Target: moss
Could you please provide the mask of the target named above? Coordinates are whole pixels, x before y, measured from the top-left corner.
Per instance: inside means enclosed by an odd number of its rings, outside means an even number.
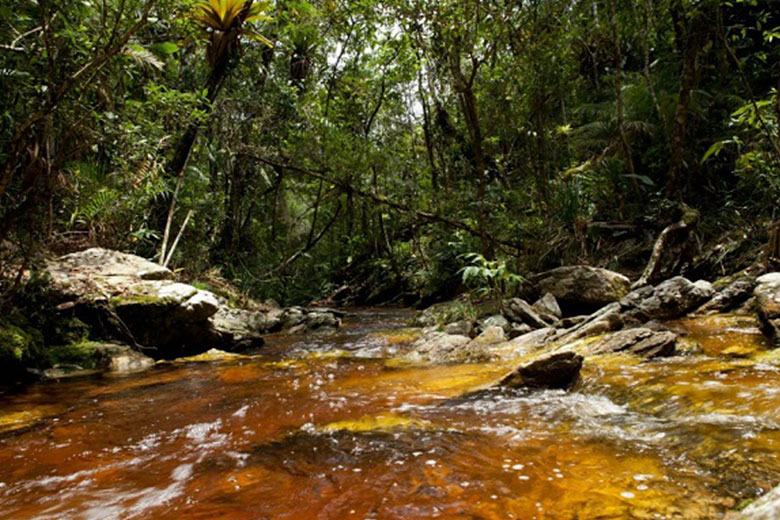
[[[0,359],[4,366],[11,365],[36,364],[43,347],[43,338],[41,333],[33,328],[22,317],[11,315],[11,317],[5,317],[0,320]]]
[[[47,350],[47,357],[50,365],[64,364],[67,365],[77,365],[86,368],[95,368],[96,358],[96,349],[101,343],[83,340],[78,342],[62,346],[58,346]]]

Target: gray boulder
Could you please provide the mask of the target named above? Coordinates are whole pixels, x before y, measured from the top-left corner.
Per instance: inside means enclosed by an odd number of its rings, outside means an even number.
[[[625,309],[624,316],[629,321],[644,322],[655,319],[673,319],[681,317],[696,309],[713,296],[715,291],[710,283],[703,281],[694,283],[683,277],[674,277],[654,287],[646,287],[638,289],[627,295],[621,301],[621,306]]]
[[[472,348],[477,347],[494,345],[506,341],[506,337],[504,329],[500,325],[487,328],[473,340],[469,345]]]
[[[550,323],[544,320],[534,308],[524,300],[519,298],[513,298],[504,302],[504,313],[509,320],[516,323],[524,323],[536,329],[547,327]]]
[[[524,323],[522,324],[512,323],[508,332],[508,336],[511,340],[529,333],[534,330],[534,328]]]
[[[569,389],[577,382],[583,362],[583,357],[571,351],[549,354],[523,364],[502,378],[497,386],[504,388],[550,389]]]
[[[554,296],[566,314],[572,314],[572,310],[593,310],[610,303],[618,301],[630,291],[631,281],[621,274],[604,269],[587,266],[568,266],[555,269],[533,276],[530,281],[537,286],[541,294],[548,293]]]
[[[325,310],[318,310],[316,311],[311,311],[306,314],[305,321],[308,330],[336,329],[340,327],[341,323],[341,319],[332,312]]]
[[[542,315],[548,315],[558,319],[562,319],[562,312],[558,303],[554,295],[550,293],[545,293],[542,297],[533,304],[533,308]]]
[[[722,289],[713,296],[711,300],[707,302],[697,310],[697,313],[706,314],[712,314],[729,311],[735,309],[749,299],[752,295],[757,283],[755,278],[746,276],[734,281]]]
[[[118,374],[131,373],[145,370],[155,365],[155,361],[151,358],[127,346],[112,344],[105,344],[96,347],[95,352],[96,359],[95,366],[99,369]]]
[[[559,342],[566,343],[573,342],[587,337],[606,333],[619,330],[625,325],[625,321],[621,311],[621,305],[618,303],[612,303],[602,308],[570,328],[559,331],[554,339]]]
[[[463,320],[454,322],[447,324],[444,328],[444,333],[452,335],[458,335],[470,337],[474,334],[474,326],[472,322],[468,320]]]
[[[106,249],[94,248],[47,261],[46,270],[51,280],[52,294],[61,301],[60,308],[67,308],[92,328],[96,335],[129,344],[137,344],[149,348],[148,354],[158,359],[167,359],[196,354],[213,347],[231,350],[235,336],[225,327],[216,326],[216,316],[224,306],[212,292],[197,289],[191,285],[172,281],[172,272],[140,257]]]
[[[780,273],[772,273],[757,279],[758,284],[754,291],[756,308],[762,332],[773,341],[775,346],[780,346]]]
[[[482,320],[478,323],[481,330],[486,330],[492,327],[498,327],[502,328],[506,333],[511,329],[511,325],[509,321],[503,315],[497,314],[488,317]]]
[[[636,328],[622,331],[611,334],[588,347],[591,354],[601,354],[619,352],[624,352],[640,356],[649,359],[672,356],[676,354],[677,335],[669,331],[656,331],[646,328]]]
[[[530,348],[539,348],[549,343],[556,335],[556,329],[549,327],[536,330],[517,337],[510,341],[510,345],[516,350],[521,351]]]
[[[467,357],[468,351],[466,347],[472,340],[466,336],[448,334],[440,332],[432,332],[418,339],[411,344],[408,353],[403,357],[411,362],[443,363],[461,361]]]

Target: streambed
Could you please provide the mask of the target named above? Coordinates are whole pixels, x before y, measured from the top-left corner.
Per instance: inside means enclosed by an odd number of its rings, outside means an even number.
[[[671,325],[684,335],[689,355],[649,362],[617,354],[586,361],[581,384],[573,391],[507,392],[458,397],[503,373],[511,363],[414,367],[395,360],[415,333],[405,328],[408,311],[368,309],[352,313],[338,334],[312,337],[270,336],[262,355],[221,362],[159,364],[150,371],[136,375],[39,384],[0,396],[0,519],[376,519],[715,519],[780,483],[780,356],[770,350],[751,319],[727,316],[677,321]]]

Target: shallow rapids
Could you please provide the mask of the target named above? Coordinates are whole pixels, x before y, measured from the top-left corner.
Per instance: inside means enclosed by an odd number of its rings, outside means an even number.
[[[681,321],[671,325],[685,336],[687,355],[648,363],[622,355],[586,359],[582,383],[573,391],[483,393],[459,398],[505,371],[507,364],[410,366],[393,358],[416,333],[403,327],[410,315],[401,311],[356,312],[337,335],[304,338],[285,336],[270,337],[262,355],[221,362],[160,364],[144,374],[35,385],[0,397],[0,519],[226,519],[235,520],[290,519],[301,520],[482,519],[564,520],[607,519],[715,519],[780,483],[780,355],[770,352],[751,319],[728,317]]]

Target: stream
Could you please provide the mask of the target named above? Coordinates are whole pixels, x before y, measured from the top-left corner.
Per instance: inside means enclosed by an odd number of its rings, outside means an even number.
[[[416,335],[404,326],[412,314],[404,310],[366,309],[352,312],[336,335],[303,337],[270,335],[261,355],[224,361],[160,363],[150,371],[130,376],[103,376],[58,383],[40,383],[0,396],[0,519],[28,520],[185,519],[275,520],[506,519],[540,520],[631,519],[715,519],[780,483],[780,356],[768,349],[752,318],[723,316],[678,321],[670,325],[684,335],[689,355],[648,362],[618,354],[585,360],[581,383],[571,392],[554,391],[463,394],[503,374],[511,363],[435,366],[415,366],[398,362],[397,355]]]

